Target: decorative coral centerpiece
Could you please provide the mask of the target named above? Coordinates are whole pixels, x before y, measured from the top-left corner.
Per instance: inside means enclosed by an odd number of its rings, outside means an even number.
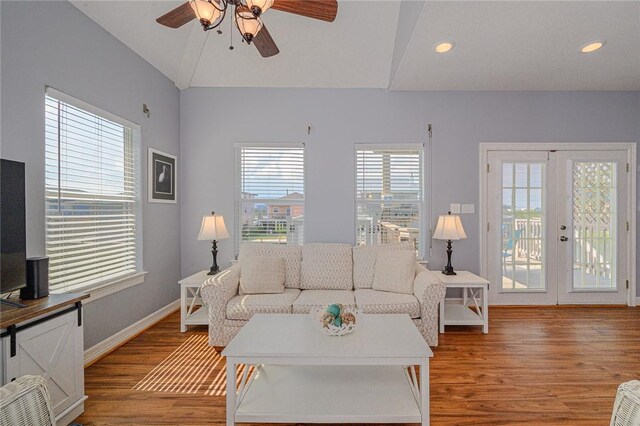
[[[348,334],[354,331],[356,325],[357,315],[357,311],[353,311],[344,308],[344,306],[340,304],[331,304],[324,308],[316,310],[311,313],[315,324],[326,334],[332,336],[340,336]]]

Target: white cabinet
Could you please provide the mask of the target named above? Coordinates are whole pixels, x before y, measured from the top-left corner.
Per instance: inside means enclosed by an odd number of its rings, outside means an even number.
[[[12,335],[7,335],[2,338],[1,348],[2,362],[2,380],[4,384],[26,374],[40,375],[46,378],[55,414],[58,424],[65,425],[72,421],[83,412],[86,398],[84,394],[83,348],[83,327],[79,321],[82,307],[77,306],[48,313],[33,320],[16,324],[14,348],[12,352]]]

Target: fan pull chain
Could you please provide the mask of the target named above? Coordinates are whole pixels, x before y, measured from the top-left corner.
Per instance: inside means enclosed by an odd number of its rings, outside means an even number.
[[[229,50],[233,50],[234,49],[233,44],[233,16],[235,13],[234,14],[230,14],[230,45]]]

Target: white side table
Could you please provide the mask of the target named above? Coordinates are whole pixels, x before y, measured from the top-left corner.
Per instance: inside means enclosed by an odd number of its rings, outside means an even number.
[[[445,333],[445,325],[483,325],[483,333],[488,333],[488,294],[489,282],[483,278],[467,271],[456,271],[457,275],[450,275],[438,274],[438,276],[447,289],[454,288],[460,288],[463,292],[463,298],[462,303],[455,301],[445,299],[440,304],[440,323],[439,328],[440,333]]]
[[[184,333],[187,329],[187,325],[208,325],[208,314],[206,306],[200,296],[200,289],[204,282],[212,276],[207,275],[208,271],[205,270],[178,281],[181,288],[181,316],[180,331]]]

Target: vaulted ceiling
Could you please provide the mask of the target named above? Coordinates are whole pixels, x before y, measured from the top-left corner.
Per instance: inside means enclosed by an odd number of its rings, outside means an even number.
[[[265,12],[263,19],[280,50],[279,55],[263,59],[254,48],[243,43],[237,30],[229,32],[229,22],[223,23],[221,36],[214,31],[203,32],[196,20],[178,29],[172,29],[156,24],[155,19],[184,1],[120,1],[70,0],[75,6],[163,73],[181,89],[192,87],[298,87],[321,88],[378,88],[396,90],[640,90],[640,1],[439,1],[410,0],[394,1],[338,0],[338,16],[331,24],[273,10]],[[579,53],[582,46],[594,40],[606,40],[604,48],[589,54]],[[444,40],[455,42],[455,48],[446,54],[435,54],[435,45]]]

